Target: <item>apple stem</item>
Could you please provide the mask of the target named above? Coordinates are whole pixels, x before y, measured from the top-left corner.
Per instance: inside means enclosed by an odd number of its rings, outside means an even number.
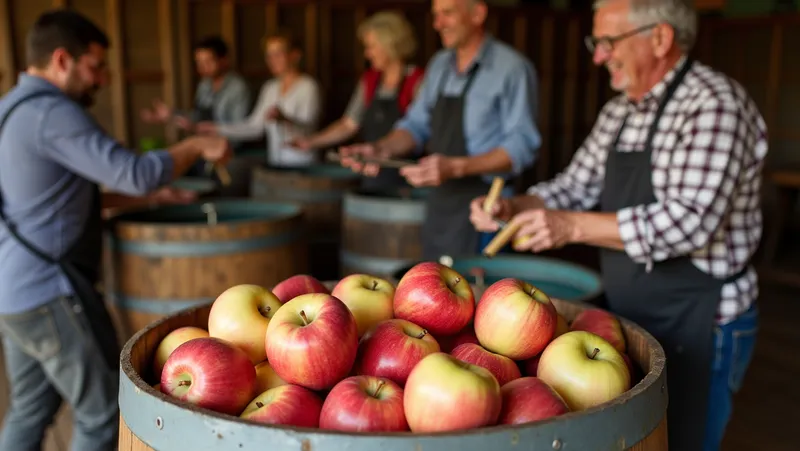
[[[594,349],[591,355],[590,354],[590,359],[594,359],[596,356],[600,351],[600,349],[598,348],[594,348]]]
[[[453,285],[457,284],[461,281],[460,277],[456,277],[454,280]]]
[[[428,331],[424,329],[423,329],[421,333],[417,337],[419,340],[428,334]]]
[[[531,290],[530,295],[533,296],[535,295],[536,291],[537,291],[535,287],[531,287]]]
[[[267,316],[271,309],[271,307],[267,306],[266,305],[263,309],[259,309],[259,311],[262,315],[266,317]]]
[[[373,284],[372,289],[373,291],[377,289],[378,283],[377,281],[373,280]]]
[[[385,385],[385,381],[381,380],[379,381],[378,382],[378,386],[375,391],[373,395],[373,397],[377,398],[380,392],[384,386]]]
[[[178,386],[189,386],[191,385],[191,381],[187,381],[183,380],[178,382]]]
[[[258,401],[256,403],[257,408],[261,408],[265,405],[262,402]]]
[[[305,313],[302,309],[299,313],[301,317],[304,322],[304,326],[305,324],[307,326],[309,322]]]

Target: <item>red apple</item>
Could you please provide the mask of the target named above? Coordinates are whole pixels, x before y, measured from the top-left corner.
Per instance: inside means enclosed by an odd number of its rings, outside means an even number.
[[[395,288],[388,280],[365,274],[351,274],[340,280],[333,289],[331,294],[345,303],[356,319],[359,337],[379,322],[393,318],[393,300]]]
[[[477,305],[474,324],[476,335],[481,345],[488,350],[516,360],[528,359],[542,352],[554,336],[557,324],[557,311],[546,294],[527,282],[507,277],[489,286]]]
[[[570,410],[563,398],[551,387],[536,377],[524,377],[512,381],[502,386],[501,390],[503,397],[502,408],[498,424],[513,425],[533,422],[568,413]]]
[[[521,362],[522,369],[522,373],[526,376],[532,377],[536,377],[541,354]]]
[[[282,385],[268,390],[255,397],[246,407],[240,416],[244,419],[266,424],[314,428],[318,427],[319,417],[323,402],[317,394],[305,388],[295,385]]]
[[[448,354],[437,352],[427,356],[415,366],[408,378],[404,391],[404,407],[406,418],[411,430],[416,433],[426,433],[472,429],[496,424],[501,409],[502,397],[499,384],[494,376],[484,368],[464,362]]]
[[[317,293],[331,294],[325,285],[313,276],[304,274],[299,274],[290,277],[280,282],[271,291],[283,304],[302,294]]]
[[[217,338],[208,337],[190,340],[177,347],[168,358],[161,375],[161,391],[166,394],[182,401],[218,412],[238,416],[255,394],[256,380],[256,371],[245,352],[233,344]]]
[[[621,353],[626,353],[626,344],[625,339],[620,322],[614,315],[607,311],[600,309],[588,309],[579,313],[574,319],[571,325],[571,331],[584,331],[593,333],[603,338],[610,343]]]
[[[287,383],[277,375],[267,360],[255,366],[257,383],[256,386],[256,393],[259,394],[264,392],[272,388],[283,385],[287,385]]]
[[[171,353],[180,345],[192,339],[196,338],[209,337],[209,332],[198,327],[186,326],[174,330],[166,335],[161,341],[156,349],[153,361],[153,375],[156,380],[160,380],[160,376],[163,369],[164,364]]]
[[[266,359],[266,353],[264,343],[264,338],[270,319],[282,305],[279,299],[267,289],[258,285],[242,284],[230,288],[223,292],[214,302],[209,313],[208,326],[210,336],[223,339],[240,347],[245,351],[254,365]]]
[[[469,343],[480,344],[476,336],[472,325],[469,325],[460,332],[454,335],[441,337],[437,339],[441,347],[441,351],[449,353],[458,346],[462,344]]]
[[[483,367],[491,372],[502,386],[511,381],[521,377],[521,373],[516,363],[507,357],[489,351],[477,344],[471,343],[465,343],[456,347],[450,354],[458,359],[471,364]]]
[[[475,301],[471,287],[467,279],[453,269],[435,262],[424,262],[416,265],[406,272],[399,282],[394,297],[394,314],[396,318],[405,319],[426,329],[435,336],[454,335],[467,326],[472,319],[475,309]]]
[[[584,410],[612,400],[630,388],[630,374],[623,357],[608,341],[594,334],[583,331],[571,331],[552,341],[541,355],[537,371],[537,377],[557,391],[567,403],[572,411]]]
[[[440,348],[435,338],[424,329],[409,321],[400,319],[392,319],[381,322],[362,337],[355,366],[355,374],[387,378],[403,387],[412,369],[426,356],[434,352],[439,352]]]
[[[409,427],[405,418],[403,400],[403,390],[399,385],[388,379],[369,376],[354,376],[343,380],[334,387],[327,396],[322,407],[319,428],[326,429],[353,432],[385,432],[408,431]]]
[[[357,326],[354,316],[343,302],[329,294],[319,293],[312,293],[299,296],[284,304],[271,320],[266,333],[266,353],[271,366],[284,381],[314,390],[321,390],[332,387],[349,374],[357,354],[358,345]]]

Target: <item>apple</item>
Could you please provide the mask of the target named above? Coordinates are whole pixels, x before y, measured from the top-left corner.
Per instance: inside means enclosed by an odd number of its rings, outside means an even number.
[[[522,372],[525,376],[536,377],[541,354],[529,359],[525,360],[521,362]]]
[[[480,344],[476,336],[472,325],[469,325],[460,332],[454,335],[442,337],[436,340],[440,343],[441,351],[449,353],[458,346],[462,344],[469,343]]]
[[[501,387],[511,381],[522,377],[520,370],[516,363],[510,358],[494,353],[485,349],[478,344],[470,343],[466,343],[458,346],[449,354],[465,362],[482,367],[488,370],[494,375]]]
[[[280,301],[272,292],[261,286],[249,284],[240,284],[232,287],[224,291],[214,302],[209,313],[208,328],[210,336],[223,339],[240,347],[245,351],[254,365],[266,359],[264,339],[269,321],[282,305]]]
[[[393,300],[395,289],[391,283],[384,279],[364,274],[352,274],[343,278],[336,284],[331,293],[335,297],[345,303],[356,319],[359,337],[363,336],[365,332],[381,321],[393,318]]]
[[[323,402],[318,395],[308,389],[295,385],[288,384],[272,388],[256,396],[245,408],[241,414],[240,418],[266,424],[314,428],[318,427],[319,417]]]
[[[555,390],[540,379],[535,377],[524,377],[512,381],[502,386],[501,391],[503,397],[502,408],[498,424],[513,425],[533,422],[568,413],[570,409],[564,400]]]
[[[347,378],[337,384],[330,392],[325,399],[320,416],[319,427],[325,429],[352,432],[385,432],[408,431],[409,427],[405,417],[403,399],[403,389],[397,384],[389,379],[362,375]]]
[[[412,369],[426,356],[432,353],[440,351],[440,347],[436,339],[424,329],[409,321],[401,319],[392,319],[381,322],[371,329],[363,336],[359,345],[357,359],[354,368],[356,374],[388,378],[403,388]]]
[[[613,345],[620,353],[626,353],[626,343],[620,322],[614,315],[607,311],[600,309],[593,308],[582,311],[574,318],[570,330],[575,331],[583,331],[590,332],[603,338]]]
[[[278,376],[289,384],[295,384],[314,390],[321,390],[330,388],[349,374],[356,358],[358,346],[357,326],[355,318],[343,302],[330,294],[318,293],[311,293],[298,296],[283,305],[273,317],[268,326],[265,337],[267,358]]]
[[[246,353],[236,345],[215,337],[204,337],[187,341],[174,350],[165,363],[160,382],[162,392],[179,400],[214,411],[238,416],[255,394],[256,382],[256,372]]]
[[[558,313],[547,295],[529,283],[513,278],[506,278],[496,282],[487,288],[477,305],[474,324],[475,332],[479,342],[486,349],[515,360],[526,360],[540,353],[551,342],[556,330]]]
[[[411,372],[404,389],[404,411],[411,430],[416,433],[426,433],[472,429],[496,424],[501,410],[502,397],[499,383],[492,373],[484,368],[464,362],[446,353],[437,352],[424,357]]]
[[[467,279],[453,269],[436,262],[424,262],[416,265],[406,272],[397,285],[393,301],[394,317],[408,320],[426,329],[435,336],[454,335],[466,327],[472,319],[475,309],[475,301],[471,287]]]
[[[554,334],[553,338],[556,338],[570,331],[569,326],[567,322],[561,314],[557,314],[557,323],[556,330]]]
[[[330,292],[325,285],[313,276],[304,274],[299,274],[290,277],[278,283],[271,291],[283,304],[302,294],[317,293],[329,294]]]
[[[209,337],[209,332],[199,327],[185,326],[174,330],[167,334],[161,341],[156,349],[153,361],[153,376],[159,381],[164,364],[171,353],[180,345],[194,338]]]
[[[537,377],[555,389],[564,399],[572,411],[583,410],[612,400],[630,388],[630,374],[622,354],[603,338],[586,331],[571,331],[552,341],[541,355],[537,371]]]
[[[287,384],[284,380],[279,377],[271,366],[268,361],[264,361],[255,366],[257,383],[256,386],[256,393],[262,393],[272,388]]]

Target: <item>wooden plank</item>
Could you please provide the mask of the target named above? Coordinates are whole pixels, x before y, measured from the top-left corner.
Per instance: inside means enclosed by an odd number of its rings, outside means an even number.
[[[162,73],[162,98],[164,102],[172,108],[176,108],[178,103],[177,82],[176,44],[173,33],[173,24],[174,18],[171,0],[158,0],[158,23],[160,50]],[[166,127],[166,138],[167,142],[172,143],[176,141],[178,137],[177,129],[174,124],[170,122]]]
[[[276,0],[266,2],[265,11],[266,17],[265,26],[267,34],[274,33],[278,31],[279,22],[278,3]]]
[[[542,142],[536,167],[536,175],[538,180],[547,180],[550,176],[550,169],[553,152],[551,141],[551,115],[553,82],[555,75],[554,55],[553,44],[555,36],[555,17],[550,15],[543,18],[540,29],[540,51],[542,55],[540,71],[539,108],[538,120],[542,138]],[[526,15],[529,21],[530,15]]]
[[[223,0],[220,6],[221,34],[223,39],[228,43],[229,51],[228,57],[232,68],[238,68],[238,50],[236,26],[236,4],[231,0]]]
[[[365,59],[363,51],[356,51],[354,55],[354,64],[355,74],[360,74],[364,71],[365,65]],[[361,5],[355,6],[353,11],[355,26],[358,27],[366,18],[366,10],[364,6]],[[355,49],[361,48],[361,43],[357,33],[354,33],[354,39],[353,44]]]
[[[564,110],[563,122],[564,128],[562,146],[558,162],[559,168],[564,167],[568,164],[575,150],[575,130],[577,103],[577,97],[578,85],[581,81],[580,76],[578,56],[578,51],[570,51],[566,53],[565,82],[563,97]],[[569,20],[567,31],[567,38],[566,49],[580,49],[580,18],[572,16]]]
[[[69,4],[69,0],[53,0],[53,7],[56,8],[61,8],[70,6]]]
[[[319,16],[319,9],[316,3],[310,1],[305,8],[305,49],[304,54],[305,68],[307,73],[317,75],[318,42],[319,38],[318,30]]]
[[[189,0],[177,0],[176,20],[178,48],[177,52],[180,70],[180,104],[183,109],[191,109],[193,105],[193,92],[192,83],[194,68],[192,53],[191,30],[189,4]]]
[[[15,85],[18,71],[15,62],[15,50],[13,40],[13,33],[10,6],[10,0],[0,0],[0,93],[5,93]]]
[[[125,46],[122,20],[120,0],[106,0],[107,28],[110,39],[113,44],[109,52],[109,64],[112,75],[111,85],[112,105],[114,124],[114,135],[120,142],[129,144],[131,138],[129,134],[128,111],[128,98],[124,80],[125,73],[124,62],[124,52]]]
[[[320,81],[326,92],[330,92],[332,81],[332,43],[333,39],[331,9],[326,3],[320,6],[319,17],[319,69]]]
[[[765,111],[765,120],[768,130],[772,131],[778,128],[779,93],[781,86],[782,61],[784,34],[784,25],[777,24],[773,27],[770,47],[769,66],[767,77],[767,95]]]

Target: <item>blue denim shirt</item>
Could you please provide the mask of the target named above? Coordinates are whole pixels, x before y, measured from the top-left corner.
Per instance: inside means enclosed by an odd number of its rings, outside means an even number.
[[[19,233],[40,249],[54,257],[62,255],[77,238],[89,214],[93,183],[98,183],[113,191],[131,195],[143,195],[171,181],[174,161],[165,149],[139,155],[124,147],[102,129],[83,107],[66,96],[56,87],[42,78],[23,74],[15,87],[0,100],[0,117],[5,116],[10,106],[22,97],[37,91],[50,90],[56,95],[33,98],[17,107],[8,119],[0,135],[0,191],[3,195],[5,215],[18,227]],[[58,268],[41,260],[24,249],[8,232],[4,224],[0,224],[0,314],[18,313],[35,308],[59,296],[73,294],[72,288]]]
[[[411,132],[420,152],[431,135],[431,113],[439,94],[440,83],[444,75],[448,77],[443,89],[443,93],[457,95],[462,93],[470,69],[478,62],[479,67],[465,101],[464,128],[468,155],[479,155],[501,147],[508,153],[512,163],[512,173],[518,174],[533,164],[541,144],[541,137],[535,121],[538,107],[538,84],[536,72],[532,63],[513,48],[491,36],[487,36],[475,59],[464,73],[458,73],[454,51],[447,49],[441,50],[434,55],[426,70],[423,87],[405,116],[394,127]],[[484,178],[490,182],[492,175],[488,174]]]

